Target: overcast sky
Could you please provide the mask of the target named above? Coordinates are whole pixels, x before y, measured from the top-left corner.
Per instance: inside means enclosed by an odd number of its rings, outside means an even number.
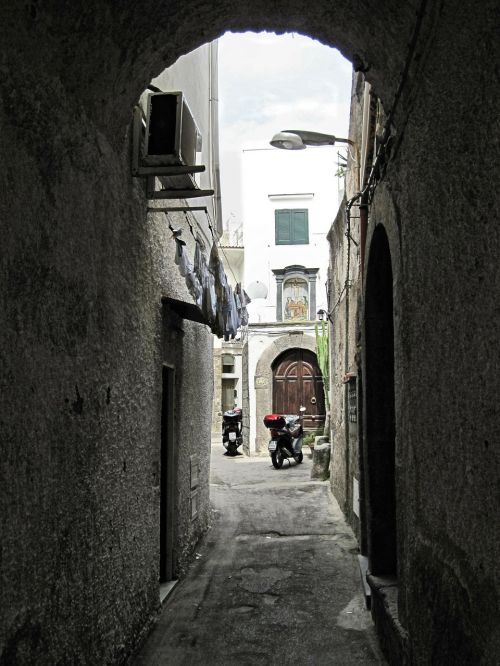
[[[226,33],[219,41],[219,92],[221,171],[223,214],[224,222],[230,217],[241,222],[240,154],[243,146],[267,145],[273,134],[283,129],[300,129],[324,132],[342,137],[347,136],[351,85],[352,66],[339,52],[309,38],[290,34],[277,36],[271,33],[248,33],[240,34]]]

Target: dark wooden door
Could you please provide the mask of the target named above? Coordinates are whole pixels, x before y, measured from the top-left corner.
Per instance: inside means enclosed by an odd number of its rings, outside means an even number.
[[[298,414],[300,406],[306,407],[304,419],[304,427],[308,429],[314,429],[322,427],[325,421],[325,405],[322,375],[317,363],[316,355],[312,351],[294,348],[283,352],[275,361],[272,366],[273,374],[273,413]]]
[[[160,554],[159,573],[160,583],[165,583],[174,579],[173,556],[174,534],[174,512],[176,492],[175,487],[174,449],[175,445],[174,430],[174,400],[175,374],[174,369],[164,365],[162,372],[162,402],[160,456]]]

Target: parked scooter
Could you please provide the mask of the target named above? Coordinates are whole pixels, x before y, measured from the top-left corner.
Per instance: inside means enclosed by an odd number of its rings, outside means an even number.
[[[242,443],[242,412],[241,408],[234,408],[236,409],[226,411],[223,415],[222,432],[222,441],[227,455],[234,456],[239,454],[238,448]]]
[[[291,415],[269,414],[264,417],[264,424],[270,431],[271,438],[268,445],[268,450],[270,454],[273,466],[277,469],[281,468],[285,457],[290,461],[292,457],[299,465],[303,459],[302,447],[303,439],[303,415],[306,410],[305,406],[299,408],[299,415]]]

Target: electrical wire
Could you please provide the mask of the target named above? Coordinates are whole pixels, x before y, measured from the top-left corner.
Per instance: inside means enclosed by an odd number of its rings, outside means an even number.
[[[366,199],[366,206],[372,202],[376,187],[381,181],[385,173],[385,168],[389,159],[387,151],[392,138],[391,133],[391,129],[394,117],[407,81],[411,65],[414,59],[415,51],[421,29],[423,18],[425,13],[428,0],[422,0],[419,8],[417,12],[417,18],[411,39],[409,44],[404,66],[401,75],[398,87],[395,93],[393,101],[385,123],[381,141],[371,168],[366,184],[362,190],[356,194],[347,202],[346,206],[349,210],[359,198]]]
[[[385,123],[381,141],[379,146],[368,177],[364,187],[346,202],[345,212],[346,220],[346,230],[345,235],[348,239],[347,262],[347,274],[345,282],[335,306],[327,314],[331,316],[340,303],[343,293],[350,287],[350,245],[351,241],[358,247],[358,243],[351,237],[351,217],[350,213],[353,206],[370,206],[377,186],[385,176],[385,168],[390,157],[387,150],[392,139],[391,132],[392,123],[404,89],[414,57],[416,48],[422,25],[423,18],[425,14],[428,0],[422,0],[417,13],[417,18],[409,45],[401,77],[389,112]],[[355,203],[360,199],[362,200],[360,204]]]
[[[235,275],[230,262],[226,254],[220,241],[216,236],[214,230],[214,224],[207,210],[205,211],[208,226],[212,236],[213,241],[216,243],[218,248],[224,256],[228,267],[236,285],[239,281]],[[198,239],[193,227],[193,225],[189,219],[189,215],[187,211],[184,211],[185,219],[192,237],[197,241]],[[170,231],[174,234],[175,230],[172,224],[168,212],[164,212],[167,220]],[[198,224],[196,220],[193,215],[193,220],[195,224]]]

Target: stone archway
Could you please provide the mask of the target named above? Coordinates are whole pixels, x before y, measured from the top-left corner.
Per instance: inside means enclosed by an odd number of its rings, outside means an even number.
[[[129,1],[114,5],[97,1],[72,3],[71,10],[61,11],[57,2],[39,4],[35,1],[12,8],[7,2],[0,19],[5,27],[3,48],[10,56],[3,62],[7,72],[12,61],[12,75],[17,72],[16,80],[32,83],[34,87],[23,101],[31,106],[37,98],[41,114],[46,103],[57,95],[60,106],[73,105],[75,100],[106,134],[113,137],[112,143],[123,140],[129,123],[131,110],[139,95],[152,78],[183,55],[227,31],[265,30],[297,32],[308,35],[337,48],[374,84],[380,98],[390,101],[397,86],[398,76],[415,20],[415,13],[420,3],[416,0],[404,3],[388,0],[382,8],[375,0],[344,0],[315,2],[314,7],[302,0],[271,4],[259,0],[250,7],[244,0],[203,3],[188,0],[172,3],[150,0],[139,4]]]
[[[270,411],[270,407],[272,404],[272,365],[276,358],[283,352],[292,348],[299,348],[306,349],[315,353],[315,339],[301,332],[293,332],[293,331],[276,339],[262,354],[258,360],[253,384],[255,389],[256,402],[255,415],[256,428],[255,449],[258,454],[267,451],[268,432],[264,425],[260,416]]]
[[[480,3],[362,0],[254,2],[222,0],[218,3],[143,1],[66,3],[32,0],[22,3],[1,2],[0,150],[3,156],[0,168],[0,229],[4,251],[0,292],[2,316],[0,351],[7,381],[3,409],[11,459],[24,471],[33,459],[41,470],[49,460],[61,460],[58,478],[71,480],[79,462],[84,468],[69,492],[40,492],[48,507],[66,495],[68,526],[58,544],[65,544],[74,516],[81,526],[81,544],[102,543],[103,551],[90,577],[66,589],[98,591],[102,605],[90,604],[86,595],[73,595],[71,607],[83,610],[67,619],[62,644],[71,644],[83,661],[90,641],[82,641],[81,626],[93,626],[98,612],[106,607],[94,644],[113,634],[120,646],[127,629],[135,640],[158,604],[151,584],[145,592],[140,581],[111,573],[108,542],[99,531],[109,518],[117,535],[117,515],[126,526],[134,525],[137,546],[124,539],[123,563],[151,560],[151,512],[146,516],[130,501],[128,516],[114,497],[89,510],[85,502],[94,486],[84,483],[98,467],[121,470],[123,443],[133,439],[139,428],[154,427],[151,380],[161,316],[146,305],[160,291],[150,268],[151,247],[143,186],[131,178],[127,133],[133,104],[151,79],[181,55],[229,30],[296,30],[339,48],[366,76],[388,112],[398,90],[399,108],[392,119],[396,138],[386,177],[387,189],[377,188],[371,217],[374,225],[393,196],[405,286],[404,301],[394,293],[394,308],[403,310],[394,330],[395,357],[402,359],[404,385],[396,381],[396,414],[403,413],[397,438],[412,457],[400,496],[407,508],[402,537],[401,578],[409,571],[406,588],[408,627],[418,663],[432,661],[432,639],[449,661],[463,656],[456,635],[493,662],[495,631],[484,619],[495,619],[476,590],[496,590],[486,573],[495,569],[499,550],[487,539],[497,507],[491,492],[498,470],[490,444],[495,435],[491,397],[498,395],[498,362],[491,352],[498,339],[498,254],[500,231],[490,220],[497,203],[490,179],[499,156],[490,130],[497,113],[491,60],[498,40],[493,0]],[[10,551],[6,575],[19,598],[44,598]],[[47,610],[45,617],[18,614],[12,631],[25,636],[31,626],[37,637],[46,625],[54,637],[55,625]],[[35,537],[25,519],[17,520],[9,537],[29,553]],[[37,484],[20,487],[18,509],[39,507]],[[424,7],[423,25],[410,69],[404,69],[408,42]],[[142,471],[129,479],[143,495],[147,456],[138,446]],[[86,550],[74,548],[84,564],[65,556],[83,576],[90,572]],[[52,572],[55,551],[36,561],[38,573]],[[431,393],[445,396],[452,386],[455,398],[442,410]],[[462,378],[476,376],[479,367],[490,369],[480,376],[481,385]],[[477,480],[457,488],[457,480],[467,473]],[[113,609],[118,602],[125,610],[119,627]],[[451,316],[447,303],[460,307],[460,317]],[[422,613],[437,599],[434,618]],[[76,401],[64,394],[66,386],[75,387]],[[461,467],[466,458],[475,461],[471,470]],[[439,531],[445,523],[454,540]],[[397,90],[404,70],[405,88]],[[442,464],[428,466],[438,455]],[[458,443],[456,423],[462,424]]]

